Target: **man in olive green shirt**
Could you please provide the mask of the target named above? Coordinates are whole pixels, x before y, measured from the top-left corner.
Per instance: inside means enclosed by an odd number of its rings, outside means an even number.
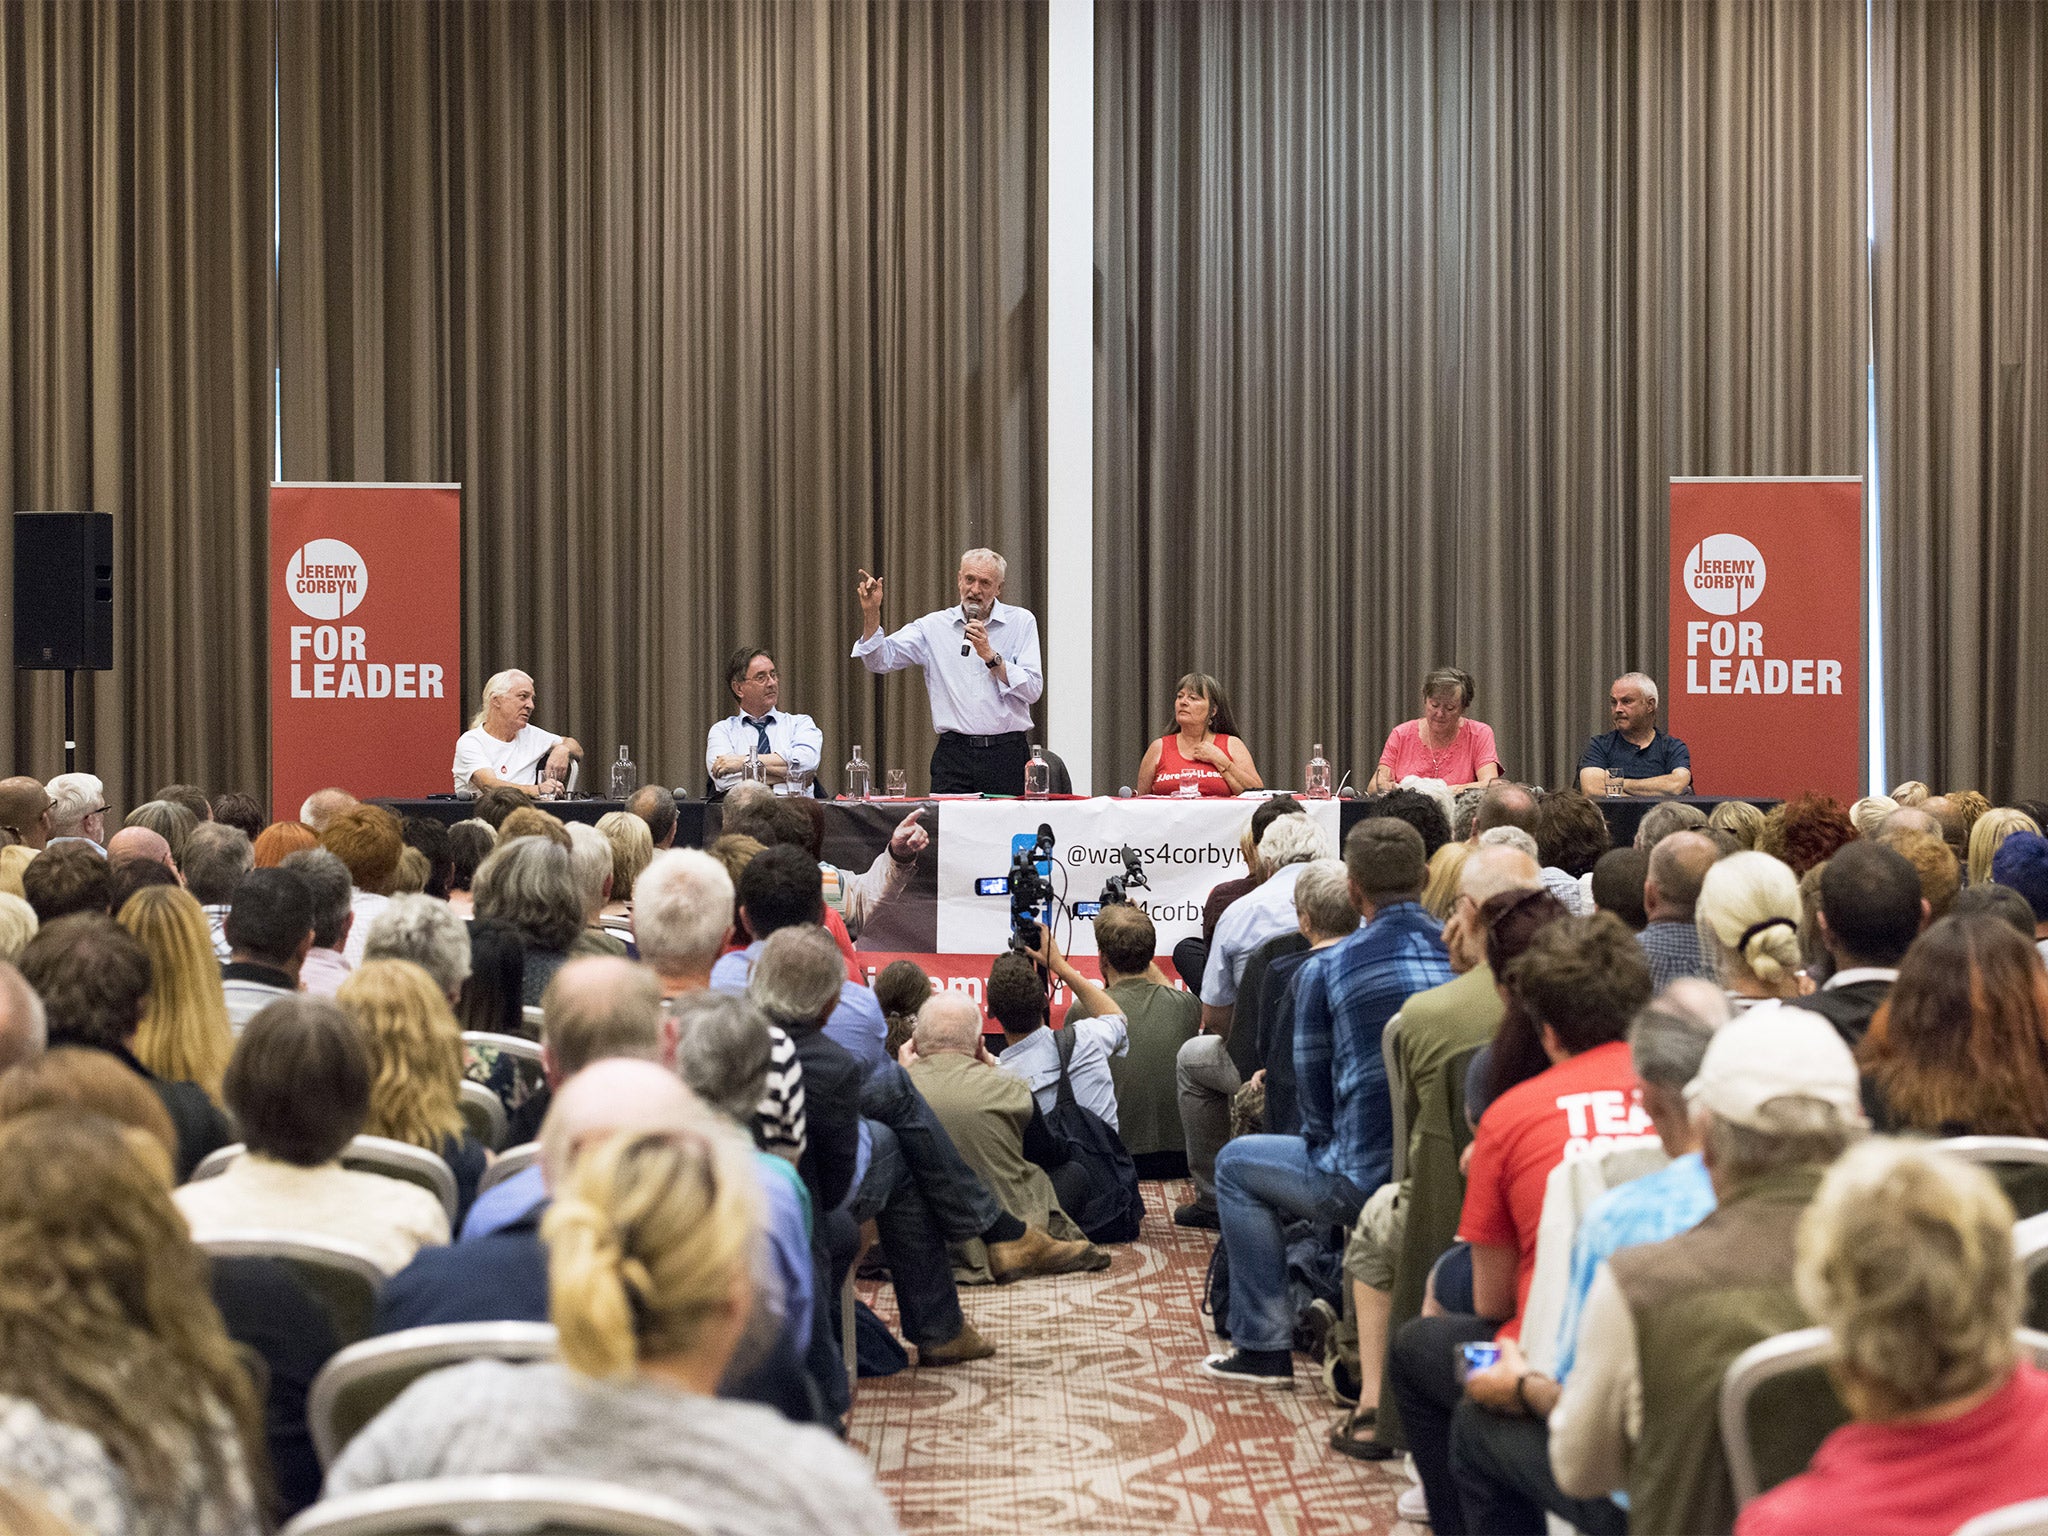
[[[1128,1051],[1110,1062],[1120,1120],[1118,1133],[1136,1160],[1169,1154],[1181,1157],[1181,1172],[1140,1165],[1141,1177],[1184,1177],[1185,1149],[1175,1083],[1175,1058],[1181,1045],[1199,1031],[1201,1006],[1196,994],[1168,984],[1154,962],[1157,939],[1155,926],[1142,908],[1125,901],[1104,907],[1095,920],[1094,932],[1104,990],[1127,1022]],[[1092,1016],[1087,997],[1079,993],[1064,1017],[1067,1024]]]

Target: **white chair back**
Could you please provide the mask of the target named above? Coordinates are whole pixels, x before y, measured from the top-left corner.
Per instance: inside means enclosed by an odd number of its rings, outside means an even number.
[[[450,1324],[415,1328],[357,1342],[335,1353],[317,1375],[307,1398],[307,1418],[322,1469],[330,1468],[349,1439],[416,1379],[436,1370],[477,1359],[528,1361],[550,1358],[556,1349],[556,1331],[550,1324],[521,1321]]]
[[[1933,1148],[1978,1164],[1993,1165],[2030,1164],[2048,1166],[2048,1139],[2011,1136],[1964,1136],[1938,1140],[1932,1143]]]
[[[523,1172],[537,1161],[541,1151],[539,1142],[527,1142],[506,1149],[498,1154],[479,1179],[478,1196],[516,1174]]]
[[[353,1138],[339,1159],[346,1168],[382,1174],[424,1187],[441,1202],[453,1230],[458,1206],[458,1192],[453,1172],[440,1155],[388,1138],[363,1135]],[[233,1143],[208,1154],[195,1168],[188,1183],[217,1176],[248,1151],[244,1143]]]
[[[460,1105],[467,1128],[483,1146],[494,1152],[504,1144],[508,1119],[503,1103],[495,1092],[485,1085],[465,1078],[459,1085]]]
[[[2037,1498],[1986,1512],[1968,1521],[1954,1532],[1952,1536],[2048,1536],[2048,1498]]]
[[[686,1506],[669,1499],[610,1484],[578,1479],[509,1475],[497,1475],[394,1484],[324,1501],[303,1512],[287,1526],[283,1536],[423,1536],[443,1532],[513,1536],[530,1532],[575,1533],[579,1536],[705,1536],[707,1529]]]
[[[1620,1144],[1572,1151],[1549,1174],[1539,1226],[1531,1286],[1522,1314],[1521,1339],[1531,1369],[1551,1373],[1563,1351],[1560,1331],[1570,1282],[1571,1257],[1577,1232],[1586,1211],[1609,1190],[1666,1167],[1670,1160],[1656,1137],[1632,1138]]]

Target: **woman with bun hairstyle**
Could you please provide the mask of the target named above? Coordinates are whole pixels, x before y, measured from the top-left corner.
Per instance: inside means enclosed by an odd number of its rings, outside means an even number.
[[[413,1385],[350,1443],[329,1474],[329,1496],[424,1478],[515,1472],[597,1479],[684,1501],[717,1536],[754,1536],[767,1531],[832,1531],[837,1536],[884,1536],[899,1528],[865,1461],[825,1431],[793,1424],[768,1408],[712,1396],[743,1339],[752,1312],[759,1187],[747,1142],[699,1106],[680,1125],[621,1132],[576,1157],[541,1226],[549,1254],[550,1311],[560,1337],[557,1360],[526,1365],[481,1361],[434,1373]]]
[[[1787,864],[1763,852],[1743,851],[1718,861],[1708,872],[1695,907],[1695,920],[1703,951],[1710,961],[1736,1015],[1765,998],[1792,999],[1812,990],[1801,972],[1803,957],[1799,937],[1801,912],[1798,878]]]

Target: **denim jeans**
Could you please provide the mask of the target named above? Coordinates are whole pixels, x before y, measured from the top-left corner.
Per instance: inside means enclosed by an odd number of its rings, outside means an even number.
[[[1287,1277],[1284,1226],[1288,1217],[1305,1218],[1321,1226],[1349,1226],[1367,1197],[1345,1177],[1324,1172],[1312,1165],[1304,1138],[1253,1134],[1225,1144],[1217,1158],[1215,1180],[1222,1241],[1228,1252],[1231,1342],[1241,1350],[1285,1351],[1291,1349],[1293,1316]]]

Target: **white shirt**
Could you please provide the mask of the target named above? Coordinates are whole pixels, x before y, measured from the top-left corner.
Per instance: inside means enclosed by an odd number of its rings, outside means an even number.
[[[1294,899],[1294,888],[1306,864],[1297,862],[1283,867],[1254,889],[1231,903],[1222,913],[1214,932],[1200,989],[1201,1001],[1207,1006],[1227,1007],[1236,1001],[1238,984],[1251,953],[1267,940],[1300,930]]]
[[[889,634],[881,631],[856,643],[851,654],[876,675],[915,666],[924,668],[934,727],[939,732],[990,736],[1030,730],[1030,707],[1044,691],[1036,618],[1027,610],[997,602],[986,622],[990,646],[1003,660],[1009,681],[1003,682],[971,648],[962,656],[967,621],[961,605],[927,614]]]
[[[810,716],[776,710],[765,716],[770,753],[784,758],[792,775],[799,771],[815,773],[819,766],[822,748],[822,733]],[[716,722],[708,732],[705,759],[706,770],[718,792],[732,789],[743,777],[739,769],[719,776],[711,767],[718,757],[729,755],[744,758],[758,747],[758,733],[743,712]],[[769,786],[777,794],[795,794],[794,786],[786,781]]]
[[[347,966],[352,968],[360,966],[364,961],[366,944],[372,924],[390,903],[391,897],[356,889],[351,894],[351,908],[353,919],[343,952]]]
[[[1074,1037],[1068,1072],[1077,1102],[1103,1119],[1112,1129],[1120,1129],[1114,1083],[1108,1060],[1128,1053],[1127,1023],[1123,1015],[1109,1014],[1069,1022],[1065,1027]],[[1052,1029],[1043,1027],[1004,1049],[997,1061],[998,1069],[1022,1080],[1031,1088],[1041,1114],[1050,1112],[1057,1103],[1059,1070],[1058,1041]]]
[[[470,778],[478,769],[490,769],[505,783],[536,784],[541,783],[540,770],[553,746],[565,738],[528,723],[509,742],[493,737],[483,726],[468,730],[458,738],[453,763],[454,789],[458,792],[472,787]]]
[[[197,1240],[233,1230],[254,1228],[311,1233],[354,1243],[370,1251],[388,1274],[403,1268],[420,1247],[449,1242],[449,1224],[440,1200],[420,1186],[380,1174],[347,1169],[335,1161],[307,1169],[252,1153],[235,1159],[221,1175],[181,1186],[171,1195]]]

